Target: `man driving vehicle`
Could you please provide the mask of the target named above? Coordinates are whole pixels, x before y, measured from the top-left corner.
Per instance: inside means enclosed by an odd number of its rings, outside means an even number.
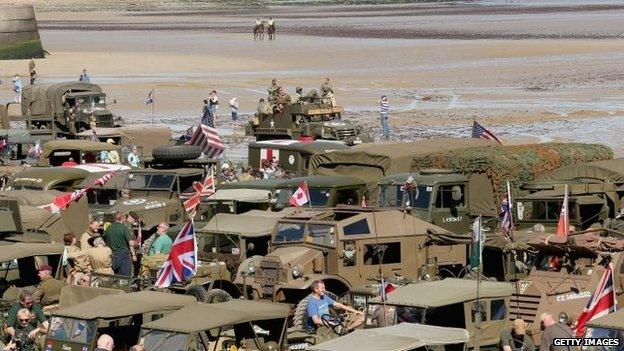
[[[308,318],[307,323],[308,331],[315,331],[319,326],[336,325],[336,322],[330,320],[329,307],[333,307],[345,311],[355,314],[355,318],[345,326],[347,330],[345,332],[349,332],[363,324],[364,320],[364,313],[353,308],[336,301],[325,295],[326,291],[324,281],[317,280],[312,283],[311,287],[312,293],[311,293],[307,303],[307,310]]]

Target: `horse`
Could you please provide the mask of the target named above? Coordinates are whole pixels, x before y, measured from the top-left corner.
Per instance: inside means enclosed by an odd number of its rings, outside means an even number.
[[[260,24],[255,26],[253,31],[254,35],[254,40],[261,40],[261,42],[264,38],[264,23],[262,23]]]
[[[273,24],[274,25],[269,25],[267,29],[267,32],[269,36],[269,40],[274,40],[275,38],[275,25]]]

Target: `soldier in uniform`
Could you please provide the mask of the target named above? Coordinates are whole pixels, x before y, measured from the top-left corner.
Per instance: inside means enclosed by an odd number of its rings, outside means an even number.
[[[291,101],[293,104],[300,103],[300,101],[303,96],[302,97],[303,90],[301,87],[297,87],[295,90],[295,94],[292,95]]]
[[[112,267],[112,250],[106,246],[104,239],[100,236],[96,236],[89,238],[89,245],[93,246],[87,250],[87,254],[91,262],[92,268],[96,273],[109,274],[114,274]]]
[[[271,85],[268,88],[268,101],[270,102],[275,99],[275,95],[277,94],[278,90],[279,87],[278,87],[276,79],[272,79]]]
[[[333,90],[331,85],[330,83],[330,79],[328,78],[326,78],[320,89],[322,94],[322,97],[326,97],[329,93],[333,94]]]
[[[89,227],[86,232],[81,235],[80,240],[80,249],[84,251],[91,247],[88,243],[88,239],[95,236],[99,235],[100,224],[98,220],[92,220],[89,225]]]
[[[41,281],[39,285],[37,286],[33,296],[35,302],[44,306],[53,304],[58,303],[61,291],[62,288],[65,284],[56,278],[52,277],[52,266],[45,264],[39,268],[39,277]]]

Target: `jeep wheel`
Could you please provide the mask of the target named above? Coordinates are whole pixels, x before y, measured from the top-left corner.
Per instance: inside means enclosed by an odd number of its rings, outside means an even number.
[[[153,149],[152,154],[155,161],[171,162],[176,161],[181,161],[193,159],[197,159],[201,154],[201,149],[199,146],[191,145],[167,145],[163,146],[160,146]]]
[[[203,302],[205,301],[208,294],[204,287],[197,285],[191,285],[187,287],[185,294],[188,295],[194,296],[197,300],[199,302]]]
[[[228,301],[232,299],[231,295],[227,292],[221,289],[214,288],[209,291],[208,292],[206,297],[204,301],[202,302],[209,303],[219,303]]]
[[[294,330],[299,331],[307,331],[307,321],[308,317],[307,310],[307,305],[310,295],[307,296],[298,303],[297,304],[293,316],[293,326]],[[339,300],[338,296],[332,292],[326,291],[326,295],[330,297],[332,300],[337,301]]]

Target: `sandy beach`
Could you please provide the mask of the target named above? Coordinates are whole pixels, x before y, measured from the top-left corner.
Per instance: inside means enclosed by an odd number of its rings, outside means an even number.
[[[619,154],[624,154],[624,143],[619,136],[624,130],[624,22],[624,5],[608,1],[576,1],[551,4],[534,1],[386,5],[279,6],[235,9],[174,6],[169,10],[155,12],[143,1],[136,2],[142,11],[129,11],[122,3],[102,2],[99,7],[76,0],[62,2],[73,6],[61,6],[61,1],[48,0],[35,3],[43,45],[51,55],[36,62],[41,83],[75,80],[83,68],[88,69],[95,83],[101,84],[109,96],[110,109],[130,123],[150,121],[164,122],[181,131],[198,122],[203,100],[211,89],[219,91],[221,103],[218,122],[232,145],[238,149],[244,130],[242,123],[228,123],[230,97],[237,96],[244,114],[252,114],[272,77],[290,93],[299,85],[306,90],[318,89],[325,76],[331,79],[339,103],[347,110],[344,117],[359,121],[375,136],[379,131],[376,100],[383,94],[390,96],[392,125],[397,141],[443,135],[466,136],[474,118],[510,142],[533,140],[572,140],[607,143]],[[275,18],[278,29],[277,41],[254,41],[250,30],[257,16]],[[27,74],[27,61],[0,61],[1,75]],[[155,114],[143,101],[152,88],[156,97]],[[89,12],[70,12],[71,7]]]

